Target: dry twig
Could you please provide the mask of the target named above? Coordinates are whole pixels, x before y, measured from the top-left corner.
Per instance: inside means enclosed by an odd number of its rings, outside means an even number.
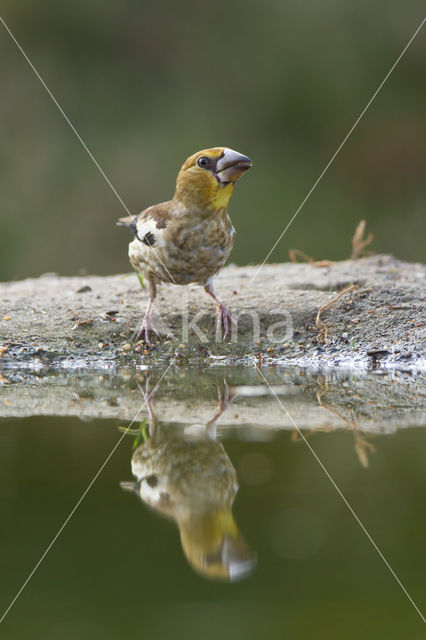
[[[362,219],[357,226],[354,234],[352,240],[352,250],[351,259],[358,259],[363,253],[365,248],[372,243],[374,236],[370,231],[365,239],[363,236],[365,231],[366,221]]]
[[[370,442],[356,430],[354,430],[355,450],[359,461],[361,465],[366,469],[369,465],[369,461],[368,454],[374,454],[376,450],[375,446]]]

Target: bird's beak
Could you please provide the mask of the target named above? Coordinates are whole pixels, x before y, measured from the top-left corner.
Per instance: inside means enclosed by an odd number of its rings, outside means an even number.
[[[218,159],[216,167],[216,177],[220,183],[236,182],[241,177],[243,173],[249,169],[253,164],[250,158],[231,149],[225,149],[222,156]]]

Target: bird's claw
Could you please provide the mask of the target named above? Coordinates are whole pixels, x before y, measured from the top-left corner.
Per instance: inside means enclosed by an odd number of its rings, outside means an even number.
[[[230,330],[230,326],[233,325],[237,327],[238,325],[236,321],[232,316],[226,307],[220,302],[217,306],[217,318],[216,333],[219,337],[221,333],[222,324],[224,331],[224,340],[228,335]]]
[[[151,317],[145,317],[141,327],[139,331],[135,334],[134,339],[136,341],[140,340],[143,336],[145,343],[148,347],[152,346],[149,337],[149,332],[152,331],[157,337],[159,341],[161,341],[161,337],[153,324]]]
[[[217,386],[218,402],[218,408],[222,413],[227,409],[232,401],[235,397],[235,393],[230,388],[225,378],[224,379],[224,388],[223,395],[219,385]]]

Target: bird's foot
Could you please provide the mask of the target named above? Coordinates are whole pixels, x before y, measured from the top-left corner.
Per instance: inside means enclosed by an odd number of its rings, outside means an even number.
[[[216,422],[227,409],[236,395],[229,387],[225,378],[224,380],[224,390],[222,394],[221,390],[219,386],[217,386],[218,402],[217,410],[215,414],[211,420],[206,425],[208,434],[211,439],[216,440]]]
[[[224,388],[223,395],[219,386],[217,386],[218,402],[218,409],[222,413],[227,409],[235,397],[236,394],[230,388],[225,378],[224,379]]]
[[[222,324],[224,331],[224,340],[228,335],[230,330],[230,326],[233,325],[236,327],[239,327],[237,323],[223,303],[218,302],[217,305],[217,316],[216,333],[216,337],[221,335]]]
[[[148,347],[152,346],[151,342],[149,338],[149,332],[152,331],[157,337],[161,342],[161,337],[153,324],[151,316],[145,316],[144,320],[140,329],[135,335],[133,340],[137,341],[143,338],[145,343]]]

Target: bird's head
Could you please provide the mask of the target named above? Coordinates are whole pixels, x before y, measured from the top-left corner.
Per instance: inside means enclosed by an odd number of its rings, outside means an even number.
[[[244,540],[229,508],[224,511],[212,508],[198,512],[194,510],[177,521],[180,530],[182,547],[185,554],[192,567],[204,577],[217,580],[234,581],[245,577],[254,570],[256,563],[256,554]]]
[[[188,209],[203,214],[210,215],[215,212],[226,210],[236,183],[239,179],[252,165],[252,161],[247,156],[226,147],[217,147],[197,152],[186,160],[179,172],[177,179],[174,201]]]

